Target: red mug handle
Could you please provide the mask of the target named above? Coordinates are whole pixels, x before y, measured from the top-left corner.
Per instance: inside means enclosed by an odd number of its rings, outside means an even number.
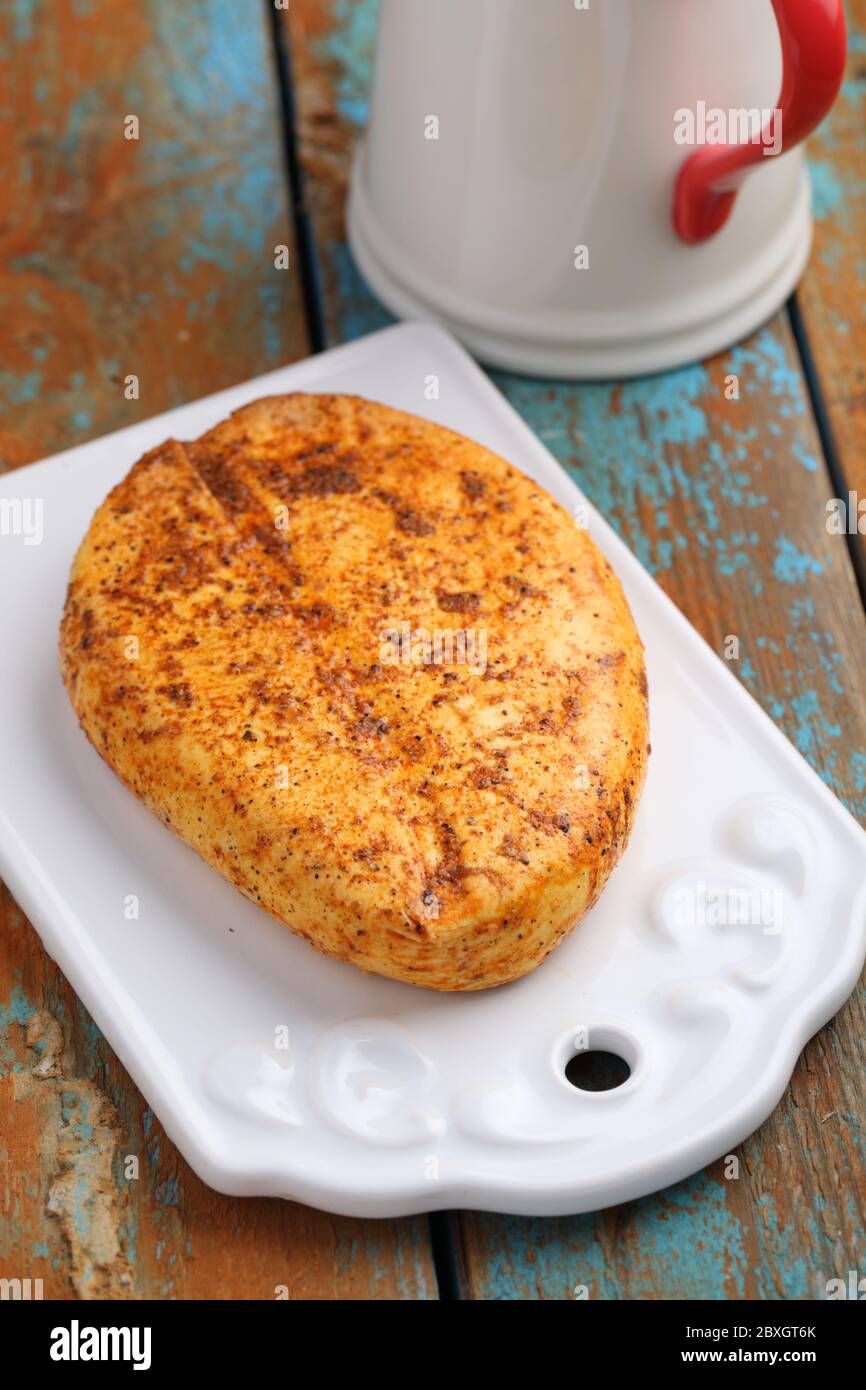
[[[783,78],[777,109],[781,112],[782,150],[789,150],[804,140],[829,112],[843,80],[846,58],[846,31],[843,0],[772,0],[781,36],[783,60]],[[762,162],[762,143],[734,145],[705,145],[688,157],[681,168],[676,181],[673,212],[674,227],[679,237],[688,244],[698,244],[714,236],[726,223],[732,211],[740,183],[750,167]]]

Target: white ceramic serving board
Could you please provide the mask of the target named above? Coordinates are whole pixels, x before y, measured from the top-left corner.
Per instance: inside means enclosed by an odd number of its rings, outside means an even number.
[[[236,893],[130,796],[81,735],[58,674],[57,632],[70,562],[96,506],[143,452],[169,436],[194,438],[240,405],[261,395],[298,389],[357,393],[429,417],[481,441],[536,479],[570,510],[582,501],[576,487],[461,348],[436,327],[409,324],[396,327],[81,447],[0,479],[0,497],[42,499],[44,535],[40,545],[14,534],[1,535],[0,872],[180,1150],[206,1182],[229,1193],[281,1195],[342,1213],[380,1216],[459,1206],[532,1214],[577,1213],[638,1196],[681,1179],[727,1151],[753,1131],[778,1102],[804,1042],[838,1009],[855,984],[866,950],[866,836],[591,508],[590,529],[623,581],[648,652],[653,757],[631,844],[596,908],[537,972],[510,986],[474,995],[440,995],[367,975],[318,955]],[[624,1086],[600,1094],[577,1090],[564,1078],[565,1063],[587,1036],[590,1047],[618,1051],[633,1067]],[[766,890],[771,928],[711,924],[721,890]],[[427,401],[424,385],[436,374],[440,398]],[[139,899],[138,921],[125,915],[130,894]]]

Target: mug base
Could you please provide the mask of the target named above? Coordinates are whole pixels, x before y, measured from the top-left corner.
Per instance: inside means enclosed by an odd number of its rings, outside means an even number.
[[[387,234],[377,225],[363,186],[363,149],[355,161],[347,216],[349,245],[363,277],[380,301],[400,319],[433,319],[447,328],[484,364],[532,376],[587,380],[639,376],[677,368],[726,350],[766,322],[779,309],[796,286],[807,264],[813,235],[808,175],[803,171],[794,208],[773,243],[755,263],[745,264],[735,283],[728,281],[702,296],[706,312],[681,324],[662,323],[650,312],[635,320],[627,334],[621,330],[622,314],[612,315],[607,325],[595,313],[591,328],[576,316],[566,337],[560,324],[547,326],[535,316],[505,315],[463,302],[457,312],[452,294],[431,283],[388,242]]]

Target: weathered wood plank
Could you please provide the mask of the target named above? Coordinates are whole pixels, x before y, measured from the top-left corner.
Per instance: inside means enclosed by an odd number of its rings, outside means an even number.
[[[179,1155],[115,1056],[9,896],[0,892],[0,1278],[42,1279],[45,1298],[210,1298],[273,1299],[281,1285],[292,1299],[424,1299],[437,1296],[424,1220],[373,1222],[337,1218],[287,1202],[229,1199],[204,1186]]]
[[[286,196],[268,17],[259,0],[217,0],[206,6],[175,6],[163,0],[92,0],[88,5],[54,5],[45,0],[23,0],[0,11],[0,55],[4,93],[0,108],[0,463],[11,468],[267,370],[308,352],[297,271],[275,268],[274,246],[293,244]],[[124,379],[132,373],[141,381],[138,400],[126,400]],[[128,116],[139,118],[139,139],[124,138]]]
[[[543,383],[495,372],[496,383],[717,651],[729,633],[740,637],[739,677],[853,812],[866,820],[865,625],[844,543],[825,531],[825,505],[831,489],[787,315],[781,315],[744,345],[705,364],[626,385]],[[861,990],[804,1052],[784,1101],[764,1127],[740,1149],[740,1179],[726,1182],[719,1165],[658,1196],[601,1214],[559,1221],[533,1221],[463,1214],[459,1222],[459,1254],[467,1297],[566,1297],[581,1282],[597,1297],[814,1298],[830,1277],[861,1265],[866,1214],[866,1157],[861,1136],[864,1002]],[[304,164],[309,174],[331,339],[338,342],[389,321],[354,269],[342,232],[350,146],[363,123],[375,29],[376,0],[294,0],[290,16]],[[739,377],[739,400],[725,398],[725,380]]]
[[[863,1255],[862,1032],[855,1037],[862,999],[856,1016],[840,1017],[808,1044],[783,1103],[761,1129],[736,1151],[740,1177],[728,1180],[721,1161],[677,1186],[638,1202],[581,1217],[546,1221],[472,1214],[462,1216],[462,1264],[467,1289],[481,1299],[569,1299],[580,1284],[596,1299],[814,1300],[825,1297],[827,1281],[862,1267]]]
[[[207,6],[178,7],[165,0],[93,0],[89,5],[57,6],[46,1],[5,7],[0,17],[0,405],[0,462],[18,465],[307,354],[296,272],[275,269],[273,247],[291,242],[267,12],[258,0],[216,0]],[[9,897],[0,901],[0,1277],[43,1279],[45,1297],[273,1298],[279,1284],[294,1298],[435,1298],[427,1222],[351,1222],[276,1201],[236,1201],[210,1191],[187,1167]],[[130,372],[141,378],[140,399],[125,400],[122,379]],[[124,116],[140,119],[140,141],[123,139]],[[128,1155],[139,1159],[138,1179],[123,1173]]]
[[[809,163],[812,180],[815,217],[815,243],[811,262],[797,294],[837,452],[844,494],[851,489],[863,505],[861,528],[855,542],[860,558],[861,583],[866,584],[866,308],[863,303],[866,280],[866,28],[866,0],[847,0],[849,56],[846,80],[833,112],[811,141]]]

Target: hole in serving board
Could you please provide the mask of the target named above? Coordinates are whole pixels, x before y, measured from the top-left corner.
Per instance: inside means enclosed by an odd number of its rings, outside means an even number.
[[[627,1061],[617,1054],[609,1051],[589,1049],[581,1051],[572,1056],[565,1066],[565,1077],[571,1085],[580,1090],[592,1092],[609,1091],[619,1088],[628,1080],[631,1074],[631,1067]]]

